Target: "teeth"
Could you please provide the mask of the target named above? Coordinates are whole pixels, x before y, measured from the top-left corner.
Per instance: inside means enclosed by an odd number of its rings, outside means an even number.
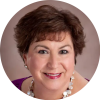
[[[57,76],[61,74],[50,74],[46,73],[47,75],[52,76]]]

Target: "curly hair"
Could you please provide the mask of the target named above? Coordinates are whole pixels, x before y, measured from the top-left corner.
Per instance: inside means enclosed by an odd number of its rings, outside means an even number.
[[[15,28],[14,29],[15,33],[14,37],[15,37],[17,43],[17,47],[19,52],[21,56],[21,58],[23,53],[27,53],[30,45],[31,45],[31,43],[45,40],[47,39],[53,41],[62,41],[64,38],[63,39],[61,35],[60,36],[61,32],[68,32],[69,30],[72,40],[72,41],[74,48],[75,56],[77,56],[77,54],[81,54],[83,49],[85,46],[85,40],[84,42],[85,36],[83,30],[83,28],[79,19],[73,14],[70,11],[66,10],[59,10],[52,6],[48,5],[43,5],[28,13],[20,19]],[[56,35],[58,35],[58,38],[56,38]]]

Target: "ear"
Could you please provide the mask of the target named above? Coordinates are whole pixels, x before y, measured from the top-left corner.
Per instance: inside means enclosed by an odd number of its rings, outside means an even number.
[[[26,66],[27,64],[27,54],[23,54],[23,59]]]

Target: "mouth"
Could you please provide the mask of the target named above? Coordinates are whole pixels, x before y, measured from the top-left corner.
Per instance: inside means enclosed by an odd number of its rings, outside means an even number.
[[[53,76],[57,76],[61,74],[62,73],[45,73],[46,75]]]
[[[62,74],[60,73],[43,73],[46,74],[51,74],[53,75],[58,74]]]
[[[55,79],[60,78],[61,74],[62,73],[44,73],[44,75],[50,79]]]

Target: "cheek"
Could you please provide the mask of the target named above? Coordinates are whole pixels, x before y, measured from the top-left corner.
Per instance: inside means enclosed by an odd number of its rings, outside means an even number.
[[[75,62],[74,57],[75,56],[71,56],[63,60],[64,68],[66,71],[71,71],[71,73],[74,69]]]
[[[74,70],[74,65],[75,65],[74,61],[75,63],[74,58],[75,57],[71,56],[69,57],[64,60],[63,61],[63,65],[65,72],[64,70],[65,73],[64,74],[66,78],[70,79],[70,77],[71,77]]]
[[[41,59],[40,57],[36,56],[33,55],[32,57],[31,55],[28,61],[28,66],[30,70],[30,71],[34,71],[41,70],[45,65],[45,61],[46,63],[45,59]]]
[[[41,74],[39,74],[42,68],[41,60],[36,56],[32,55],[29,57],[28,58],[28,63],[27,61],[29,70],[35,80],[36,79],[41,76],[39,75]]]

